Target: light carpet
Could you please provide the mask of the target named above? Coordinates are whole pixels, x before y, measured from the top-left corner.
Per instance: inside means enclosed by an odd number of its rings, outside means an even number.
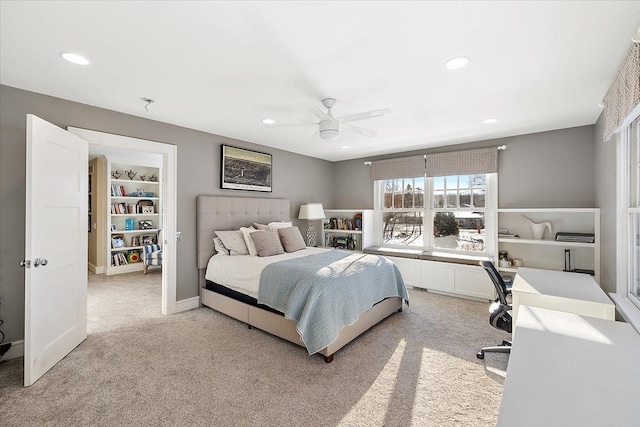
[[[410,307],[390,317],[338,352],[333,363],[327,365],[320,356],[309,356],[304,349],[204,307],[170,316],[161,316],[160,273],[143,276],[139,273],[106,277],[89,274],[88,338],[31,387],[23,388],[23,358],[0,363],[0,426],[429,426],[495,426],[508,358],[506,354],[488,354],[483,362],[475,358],[479,347],[501,343],[507,334],[491,328],[488,322],[488,304],[410,289]]]

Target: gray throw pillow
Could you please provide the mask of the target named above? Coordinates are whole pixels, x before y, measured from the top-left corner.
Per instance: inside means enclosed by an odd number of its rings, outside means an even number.
[[[250,236],[253,238],[258,256],[262,257],[266,257],[274,255],[283,254],[284,250],[282,246],[277,232],[270,230],[268,231],[256,231]]]
[[[283,247],[285,251],[289,253],[301,250],[306,248],[306,245],[302,236],[297,226],[291,227],[278,229],[279,236]]]

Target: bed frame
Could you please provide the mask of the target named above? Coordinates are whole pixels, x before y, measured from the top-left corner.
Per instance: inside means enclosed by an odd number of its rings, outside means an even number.
[[[200,303],[204,305],[257,328],[304,347],[296,328],[296,322],[278,314],[241,302],[206,289],[205,271],[209,260],[215,253],[213,239],[216,230],[231,230],[257,223],[266,224],[273,221],[291,221],[290,201],[284,199],[215,196],[197,196],[197,263],[199,275]],[[361,315],[355,323],[342,329],[337,339],[319,353],[324,356],[325,361],[329,363],[333,360],[335,352],[367,330],[393,313],[402,311],[402,300],[399,296],[385,299]]]

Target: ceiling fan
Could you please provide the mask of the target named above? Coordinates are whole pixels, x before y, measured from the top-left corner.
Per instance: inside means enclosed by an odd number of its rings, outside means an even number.
[[[337,102],[335,98],[326,98],[321,101],[327,110],[326,114],[318,105],[312,103],[308,106],[311,113],[312,113],[321,120],[315,123],[272,124],[264,124],[268,127],[285,127],[311,125],[318,125],[319,128],[317,132],[322,139],[329,140],[337,139],[340,135],[340,131],[341,127],[351,130],[368,137],[377,136],[376,132],[363,128],[349,124],[351,122],[381,116],[391,113],[391,109],[383,109],[353,114],[335,118],[331,110]]]

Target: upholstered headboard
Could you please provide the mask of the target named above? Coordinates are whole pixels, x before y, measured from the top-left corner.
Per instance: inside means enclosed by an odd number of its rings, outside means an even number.
[[[217,196],[197,196],[197,205],[196,221],[197,229],[197,266],[199,270],[206,269],[209,260],[215,253],[213,239],[216,230],[236,230],[242,227],[247,227],[255,223],[265,224],[275,221],[290,221],[290,201],[286,199]]]

